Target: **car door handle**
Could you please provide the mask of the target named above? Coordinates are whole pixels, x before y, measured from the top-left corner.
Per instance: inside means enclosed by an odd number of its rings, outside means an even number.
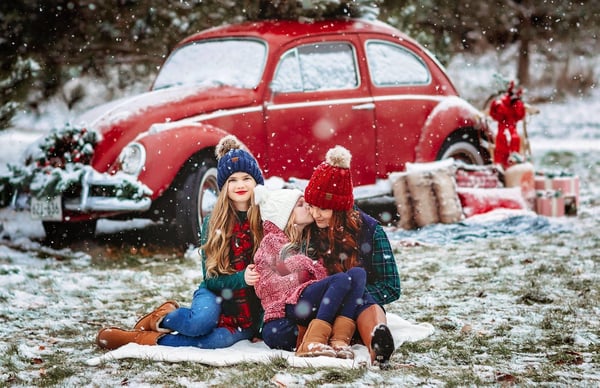
[[[357,105],[352,106],[352,110],[372,110],[375,108],[375,104],[373,103],[367,103],[363,104]]]

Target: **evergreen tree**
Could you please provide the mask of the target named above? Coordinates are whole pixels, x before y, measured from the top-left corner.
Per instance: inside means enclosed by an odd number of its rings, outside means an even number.
[[[2,71],[2,77],[0,77],[0,130],[6,129],[10,124],[12,119],[20,105],[18,101],[22,101],[22,95],[26,92],[28,83],[32,80],[39,70],[39,66],[32,60],[24,60],[18,57],[13,66],[6,72]]]

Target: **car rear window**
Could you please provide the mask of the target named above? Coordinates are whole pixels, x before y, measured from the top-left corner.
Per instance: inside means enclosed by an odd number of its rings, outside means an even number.
[[[372,82],[376,86],[394,86],[403,85],[426,84],[430,82],[430,73],[424,62],[414,53],[403,47],[388,42],[378,41],[368,41],[366,47],[367,61]]]

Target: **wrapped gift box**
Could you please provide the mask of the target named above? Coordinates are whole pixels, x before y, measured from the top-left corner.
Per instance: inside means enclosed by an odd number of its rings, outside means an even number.
[[[560,191],[556,190],[538,190],[536,193],[536,213],[546,216],[553,217],[561,217],[565,215],[565,199]]]
[[[575,206],[578,207],[579,203],[580,184],[579,177],[571,174],[562,173],[556,174],[547,173],[545,174],[542,173],[535,176],[534,181],[535,190],[549,190],[560,191],[564,197],[573,197],[575,202]]]
[[[479,188],[498,188],[503,187],[500,177],[500,173],[495,166],[475,166],[463,164],[457,164],[455,175],[456,183],[458,187]]]

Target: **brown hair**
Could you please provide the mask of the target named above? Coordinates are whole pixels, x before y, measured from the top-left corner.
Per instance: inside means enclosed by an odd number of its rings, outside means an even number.
[[[206,244],[199,248],[203,250],[206,258],[205,266],[207,277],[216,277],[223,274],[232,274],[236,272],[230,265],[230,245],[234,224],[239,221],[237,213],[227,194],[227,188],[225,187],[220,192],[209,222],[209,234]],[[253,256],[263,236],[262,223],[258,206],[254,206],[253,194],[251,200],[251,205],[248,210],[247,215],[253,242],[253,247],[252,256]]]
[[[361,226],[361,219],[358,211],[352,209],[347,211],[333,211],[329,226],[321,229],[317,227],[316,223],[310,226],[310,231],[311,247],[315,251],[310,253],[316,258],[321,259],[329,274],[347,271],[349,269],[359,265],[359,249],[357,241],[358,233]]]

